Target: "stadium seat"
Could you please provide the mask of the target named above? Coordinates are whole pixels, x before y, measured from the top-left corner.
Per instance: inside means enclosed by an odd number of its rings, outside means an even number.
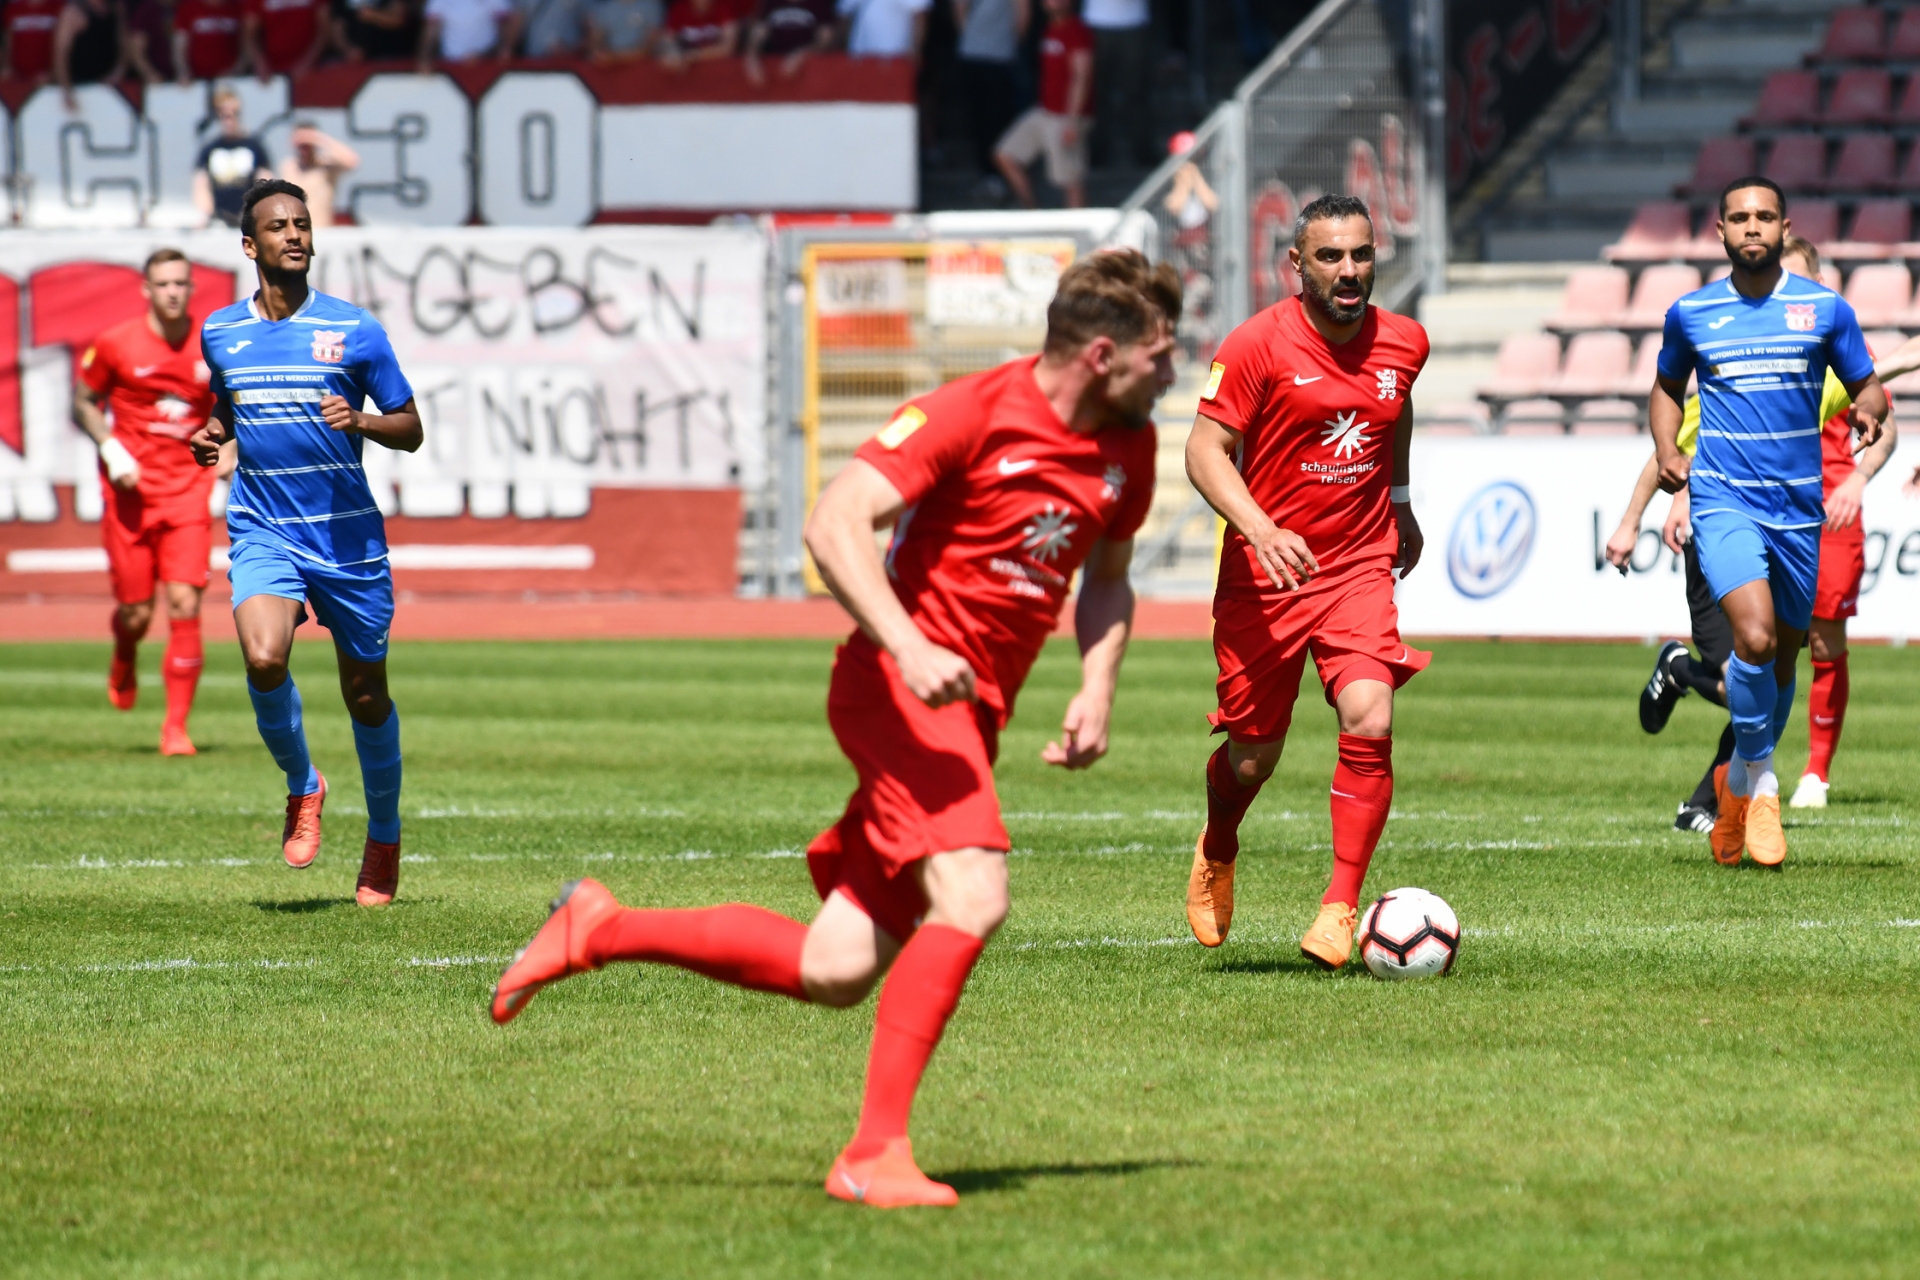
[[[1510,405],[1502,420],[1501,433],[1511,436],[1560,436],[1566,433],[1565,411],[1557,401],[1546,399],[1523,401]]]
[[[1468,436],[1487,434],[1491,431],[1491,422],[1485,405],[1472,402],[1451,402],[1439,406],[1416,423],[1417,429],[1429,435]]]
[[[1906,160],[1894,177],[1891,186],[1893,190],[1909,192],[1920,191],[1920,143],[1909,148]],[[1915,80],[1920,82],[1920,74],[1916,74]]]
[[[1767,77],[1752,113],[1740,121],[1743,127],[1777,128],[1813,124],[1819,116],[1819,77],[1815,71],[1788,69],[1774,71]]]
[[[1887,55],[1885,26],[1881,12],[1877,7],[1869,5],[1855,5],[1837,9],[1832,14],[1822,43],[1818,49],[1806,55],[1806,62],[1881,62]]]
[[[1651,333],[1641,337],[1631,369],[1615,392],[1615,396],[1646,398],[1650,393],[1658,373],[1658,359],[1664,336],[1660,333]]]
[[[1876,360],[1885,358],[1905,343],[1906,335],[1899,329],[1883,329],[1866,332],[1864,336],[1870,352]]]
[[[1685,255],[1691,248],[1691,213],[1687,204],[1680,201],[1655,201],[1640,204],[1620,240],[1606,248],[1605,257],[1617,261],[1656,261]]]
[[[1862,202],[1856,212],[1847,237],[1849,241],[1875,245],[1895,246],[1909,239],[1911,227],[1911,207],[1905,199],[1876,199]]]
[[[1641,274],[1634,291],[1632,301],[1621,322],[1623,328],[1649,330],[1662,328],[1667,310],[1675,300],[1701,286],[1700,273],[1695,267],[1682,264],[1662,264],[1648,267]]]
[[[1910,308],[1912,280],[1905,266],[1897,263],[1875,263],[1861,266],[1855,269],[1845,291],[1844,297],[1853,307],[1862,327],[1888,327],[1902,324]]]
[[[1583,402],[1576,408],[1571,429],[1574,435],[1597,435],[1614,436],[1639,434],[1640,428],[1641,406],[1623,399],[1591,399]]]
[[[1826,246],[1840,238],[1840,214],[1838,205],[1834,201],[1823,199],[1794,200],[1788,209],[1793,232],[1821,247],[1824,252]]]
[[[1877,68],[1854,68],[1843,72],[1837,80],[1820,120],[1825,126],[1857,126],[1882,124],[1891,120],[1892,82],[1888,71]]]
[[[1775,139],[1763,171],[1764,175],[1788,192],[1821,190],[1825,187],[1827,143],[1823,136],[1811,133],[1786,133]],[[1743,174],[1730,175],[1728,181]]]
[[[1561,396],[1605,397],[1614,395],[1631,370],[1633,353],[1631,339],[1624,333],[1612,329],[1575,334],[1569,342],[1560,374],[1552,385],[1553,394]]]
[[[1819,278],[1823,285],[1836,293],[1841,293],[1843,289],[1842,275],[1838,267],[1830,262],[1823,262],[1820,269]]]
[[[1887,60],[1906,63],[1920,62],[1920,5],[1901,8],[1888,44]]]
[[[1920,124],[1920,73],[1908,77],[1904,88],[1899,96],[1892,113],[1892,122],[1897,125],[1913,125]]]
[[[1629,292],[1629,279],[1625,270],[1611,266],[1580,267],[1570,273],[1560,311],[1546,322],[1548,328],[1561,331],[1575,331],[1604,328],[1612,324],[1627,307]]]
[[[1676,187],[1675,194],[1700,198],[1717,197],[1728,182],[1755,171],[1755,146],[1752,137],[1717,137],[1704,140],[1696,156],[1694,173],[1688,181]]]
[[[1894,135],[1883,132],[1854,133],[1845,139],[1824,188],[1833,191],[1860,192],[1886,189],[1893,182],[1896,172]]]
[[[1560,362],[1560,342],[1553,334],[1541,332],[1509,334],[1502,342],[1497,355],[1494,377],[1478,391],[1482,399],[1494,401],[1523,400],[1539,396],[1558,374]]]

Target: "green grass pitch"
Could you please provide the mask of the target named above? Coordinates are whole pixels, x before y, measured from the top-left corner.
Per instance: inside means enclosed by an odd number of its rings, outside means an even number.
[[[819,1183],[855,1119],[873,1006],[837,1013],[728,989],[672,970],[626,965],[554,988],[504,1031],[482,1012],[500,962],[532,932],[559,882],[591,873],[632,904],[753,901],[805,917],[815,906],[799,849],[838,812],[852,779],[823,722],[830,645],[810,642],[397,645],[391,662],[407,752],[402,898],[381,912],[351,904],[362,822],[357,770],[326,647],[304,639],[296,654],[315,758],[335,784],[321,860],[296,874],[277,858],[282,785],[255,733],[234,649],[211,649],[191,760],[157,759],[158,645],[147,645],[141,707],[121,716],[104,699],[105,646],[5,647],[0,660],[0,1274],[339,1277],[368,1275],[1885,1276],[1920,1273],[1920,854],[1908,801],[1920,691],[1911,651],[1861,650],[1830,810],[1791,818],[1785,874],[1714,867],[1700,838],[1667,830],[1718,736],[1718,712],[1688,699],[1662,737],[1641,735],[1632,702],[1651,655],[1641,647],[1447,643],[1399,701],[1396,806],[1368,890],[1418,883],[1451,900],[1469,933],[1452,978],[1403,986],[1309,970],[1296,950],[1326,876],[1333,721],[1309,677],[1289,755],[1248,821],[1234,937],[1212,954],[1187,939],[1181,900],[1201,799],[1212,666],[1204,644],[1139,643],[1126,666],[1110,758],[1086,775],[1049,772],[1035,758],[1077,678],[1068,646],[1043,657],[1005,741],[999,781],[1013,839],[1014,914],[986,953],[920,1094],[914,1129],[922,1164],[963,1191],[958,1210],[881,1213],[829,1201]],[[1804,701],[1781,753],[1790,781],[1804,757]]]

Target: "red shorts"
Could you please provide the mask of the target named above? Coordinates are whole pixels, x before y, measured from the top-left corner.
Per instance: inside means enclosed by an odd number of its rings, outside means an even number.
[[[1379,680],[1398,688],[1430,662],[1431,654],[1409,648],[1400,640],[1393,579],[1389,570],[1370,567],[1355,571],[1349,581],[1324,582],[1303,594],[1265,599],[1216,597],[1214,609],[1219,709],[1208,717],[1213,725],[1239,743],[1281,742],[1288,731],[1309,650],[1331,706],[1346,685],[1356,680]]]
[[[105,485],[105,500],[101,526],[115,598],[124,605],[154,599],[156,581],[177,582],[205,589],[208,579],[208,563],[211,544],[211,525],[205,493],[187,494],[160,504],[147,502],[138,492],[129,492]]]
[[[897,940],[904,941],[915,932],[928,906],[912,864],[935,853],[974,847],[1006,851],[1011,844],[1001,818],[991,770],[997,753],[997,730],[987,708],[962,702],[932,710],[906,689],[892,660],[860,634],[837,651],[828,698],[828,718],[839,745],[857,771],[859,782],[842,818],[813,841],[808,850],[810,872],[822,900],[836,888]]]
[[[1855,616],[1865,568],[1864,535],[1857,525],[1852,529],[1840,532],[1824,531],[1820,541],[1818,576],[1812,612],[1815,618],[1834,620]]]

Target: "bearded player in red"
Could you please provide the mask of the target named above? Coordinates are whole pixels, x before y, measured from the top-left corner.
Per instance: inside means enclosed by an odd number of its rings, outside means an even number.
[[[1219,708],[1209,719],[1229,736],[1207,762],[1208,821],[1196,845],[1186,907],[1193,934],[1204,946],[1220,946],[1230,929],[1239,824],[1280,757],[1309,651],[1341,729],[1331,796],[1334,872],[1317,917],[1300,944],[1305,955],[1327,970],[1350,959],[1360,888],[1392,803],[1391,730],[1394,690],[1429,663],[1430,654],[1409,649],[1399,638],[1393,570],[1411,571],[1424,544],[1409,503],[1410,388],[1428,357],[1429,341],[1420,324],[1368,306],[1374,278],[1373,226],[1366,205],[1351,196],[1323,196],[1301,211],[1289,259],[1301,277],[1302,293],[1259,314],[1227,336],[1217,354],[1186,451],[1187,474],[1227,524],[1214,606]]]
[[[72,409],[73,419],[98,445],[105,503],[101,525],[117,607],[111,622],[116,645],[108,676],[109,700],[121,710],[131,710],[137,695],[136,649],[152,622],[157,583],[165,583],[171,635],[161,664],[168,702],[160,740],[161,755],[195,755],[186,725],[204,660],[199,613],[208,575],[211,540],[209,498],[213,482],[233,471],[235,449],[225,450],[217,470],[200,468],[185,441],[208,421],[214,400],[188,308],[193,288],[191,264],[178,249],[160,249],[146,260],[142,290],[148,313],[106,330],[82,356]]]
[[[827,584],[860,625],[835,657],[827,719],[860,780],[841,820],[811,843],[808,866],[824,904],[810,926],[748,904],[693,910],[628,910],[592,879],[565,887],[548,921],[498,981],[491,1016],[507,1023],[544,984],[618,959],[670,964],[741,986],[841,1008],[861,1002],[884,973],[858,1131],[828,1172],[829,1195],[881,1207],[955,1204],[955,1190],[922,1174],[906,1133],[915,1090],[977,957],[1008,911],[1007,837],[991,776],[999,738],[1023,681],[1060,614],[1075,570],[1083,570],[1075,614],[1084,684],[1066,709],[1061,740],[1042,751],[1046,763],[1077,770],[1106,753],[1110,709],[1134,607],[1127,575],[1134,537],[1150,506],[1156,446],[1150,408],[1172,380],[1171,352],[1181,301],[1177,276],[1133,251],[1099,253],[1067,269],[1050,306],[1044,353],[958,380],[903,407],[820,496],[805,540]],[[883,559],[872,534],[890,525],[895,533]]]

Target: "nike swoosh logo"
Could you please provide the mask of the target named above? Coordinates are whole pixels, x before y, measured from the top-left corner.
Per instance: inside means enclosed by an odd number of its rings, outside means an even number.
[[[842,1169],[839,1176],[845,1187],[857,1201],[864,1201],[867,1188],[866,1185],[857,1183]]]
[[[143,378],[148,376],[156,370],[159,366],[135,366],[132,371],[134,377],[139,378]]]
[[[237,352],[246,346],[251,345],[251,340],[242,340],[225,350],[230,354]]]
[[[998,464],[998,471],[1004,476],[1011,476],[1025,471],[1037,465],[1037,460],[1030,459],[1015,461],[1008,457],[1003,457]]]
[[[1320,380],[1325,375],[1319,375],[1309,378],[1304,378],[1296,374],[1294,377],[1294,383],[1296,386],[1305,385],[1312,382]]]
[[[1404,663],[1407,659],[1409,655],[1409,651],[1403,647],[1402,653],[1396,661],[1396,663]]]
[[[1707,326],[1711,330],[1717,330],[1730,322],[1735,318],[1732,316],[1724,316]]]

